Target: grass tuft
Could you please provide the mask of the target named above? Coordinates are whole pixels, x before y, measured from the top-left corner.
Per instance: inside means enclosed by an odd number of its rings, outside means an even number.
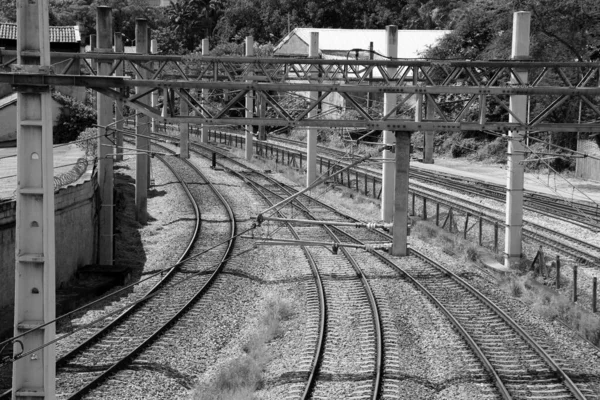
[[[267,343],[283,335],[284,331],[280,322],[290,319],[294,313],[292,305],[288,302],[278,297],[270,297],[266,303],[265,310],[260,319],[260,329],[241,347],[245,354],[230,361],[222,367],[211,384],[196,387],[193,397],[194,400],[255,400],[254,392],[263,386],[262,374],[266,365],[270,359]]]

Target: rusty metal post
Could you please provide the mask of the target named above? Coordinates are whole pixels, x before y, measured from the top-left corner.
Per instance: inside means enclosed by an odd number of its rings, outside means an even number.
[[[150,118],[142,113],[136,113],[136,148],[137,152],[136,159],[136,181],[135,194],[136,216],[137,221],[144,225],[147,221],[148,216],[147,209],[147,201],[149,182],[149,158],[148,153],[150,149],[150,142],[148,138],[150,135]],[[147,54],[148,50],[148,24],[146,19],[136,19],[136,52],[142,54]],[[148,79],[148,74],[146,70],[139,68],[143,79]],[[140,101],[148,104],[149,100],[148,95],[141,97]],[[136,87],[136,94],[146,90],[140,87]]]
[[[499,227],[498,226],[498,222],[495,222],[494,225],[494,252],[497,253],[498,251],[498,231]]]
[[[408,255],[407,239],[408,231],[408,196],[409,174],[410,150],[410,144],[411,132],[398,131],[395,136],[396,150],[395,192],[394,201],[393,234],[391,255],[398,256],[404,256]]]
[[[478,245],[481,246],[482,246],[482,234],[483,224],[483,220],[482,216],[479,216],[479,224],[478,241]]]
[[[436,202],[436,226],[439,226],[440,207],[439,201],[437,204]]]
[[[593,277],[592,288],[592,309],[593,313],[596,313],[597,311],[597,277]]]
[[[113,214],[114,208],[114,195],[113,148],[112,143],[108,136],[111,130],[107,128],[113,121],[113,102],[110,97],[97,93],[97,116],[99,137],[98,142],[98,180],[100,197],[99,234],[98,262],[102,265],[113,265],[113,249],[114,234],[113,229],[114,218]],[[97,26],[96,30],[97,44],[96,51],[104,53],[112,53],[113,30],[112,8],[104,6],[97,6]],[[98,75],[108,76],[112,68],[112,62],[108,60],[98,60]]]
[[[577,279],[578,281],[578,267],[579,266],[575,265],[573,267],[573,293],[572,300],[573,302],[577,302],[578,298],[578,284]]]
[[[435,131],[425,131],[423,135],[423,163],[428,164],[433,164],[434,162],[433,156],[434,148],[434,141]],[[431,98],[427,98],[426,120],[433,120],[435,115],[434,110],[433,101]]]
[[[180,135],[180,157],[188,159],[189,157],[189,123],[179,123]],[[184,96],[180,93],[180,116],[189,116],[189,107],[188,103],[184,100]]]
[[[561,265],[560,257],[558,254],[556,257],[556,288],[559,289],[560,289],[561,282],[560,284]]]
[[[16,195],[14,335],[18,335],[52,321],[55,317],[55,216],[53,164],[52,100],[49,86],[17,86],[17,182]],[[13,347],[13,354],[30,351],[45,344],[49,344],[31,355],[19,359],[12,364],[12,378],[13,398],[55,399],[55,369],[56,359],[55,344],[50,344],[55,339],[55,324],[52,323],[21,338],[22,349],[16,342]],[[48,9],[48,0],[16,1],[17,25],[17,64],[13,70],[25,73],[50,73],[50,55]]]

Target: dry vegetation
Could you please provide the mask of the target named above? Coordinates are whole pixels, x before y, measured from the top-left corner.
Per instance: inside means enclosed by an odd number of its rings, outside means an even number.
[[[210,385],[197,387],[193,396],[193,400],[249,400],[254,399],[253,393],[262,387],[262,374],[270,358],[268,343],[284,334],[281,323],[293,315],[292,305],[280,297],[274,297],[267,300],[265,309],[260,319],[258,330],[246,343],[243,347],[244,354],[228,362],[218,373]]]

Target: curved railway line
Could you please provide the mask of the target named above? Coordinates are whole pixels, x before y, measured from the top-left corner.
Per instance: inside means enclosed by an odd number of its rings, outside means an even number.
[[[161,158],[181,183],[193,206],[196,217],[196,226],[186,249],[178,260],[176,267],[171,269],[146,295],[146,300],[136,303],[84,342],[60,357],[57,361],[57,398],[78,399],[102,383],[108,377],[127,365],[130,360],[148,346],[157,338],[166,332],[205,294],[220,272],[232,249],[236,228],[232,209],[216,189],[193,164],[178,158],[169,158],[170,164]],[[220,230],[212,223],[210,232],[201,229],[201,215],[198,206],[207,197],[212,197],[213,205],[220,204],[221,219],[227,221]],[[1,398],[10,398],[11,390],[2,394]],[[222,245],[210,250],[210,244],[223,243]],[[206,182],[201,188],[190,183]],[[202,258],[197,260],[196,256],[202,253]]]
[[[369,252],[379,263],[412,283],[428,297],[448,318],[479,360],[502,398],[507,399],[522,399],[533,398],[562,399],[566,398],[583,399],[593,394],[586,388],[580,389],[543,346],[531,337],[497,306],[465,281],[442,266],[411,248],[411,268],[400,268],[389,256],[376,252]],[[355,220],[310,197],[304,195],[294,200],[294,207],[306,216],[316,215],[320,220],[327,216],[351,221]],[[351,242],[365,244],[383,240],[390,240],[390,236],[380,231],[345,228],[331,228],[337,240],[345,239]],[[285,188],[278,198],[286,197],[296,191],[279,183],[275,184],[273,179],[255,171],[242,173],[245,180],[254,186],[258,184],[279,187],[275,194]],[[384,371],[382,381],[382,398],[386,398],[395,391],[389,385],[394,382],[393,373],[385,369],[386,360],[384,351]],[[228,163],[237,163],[236,169],[245,165],[230,159],[221,152],[219,164],[227,170],[234,170]],[[191,150],[208,158],[215,149],[192,144]],[[366,262],[363,255],[359,264],[364,268],[368,265],[369,272],[359,272],[368,282],[373,266],[373,261]],[[323,240],[323,233],[317,233],[316,237]],[[315,239],[314,231],[309,237]]]

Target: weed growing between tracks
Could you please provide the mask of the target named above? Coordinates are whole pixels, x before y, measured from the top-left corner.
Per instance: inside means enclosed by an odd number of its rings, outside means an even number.
[[[291,318],[293,314],[293,309],[290,303],[279,297],[273,297],[268,299],[263,313],[260,320],[260,329],[248,341],[243,347],[244,355],[230,361],[218,372],[214,381],[209,385],[197,387],[194,393],[193,400],[249,400],[254,399],[253,393],[263,386],[262,374],[270,358],[268,343],[274,339],[281,337],[285,333],[280,323]]]

